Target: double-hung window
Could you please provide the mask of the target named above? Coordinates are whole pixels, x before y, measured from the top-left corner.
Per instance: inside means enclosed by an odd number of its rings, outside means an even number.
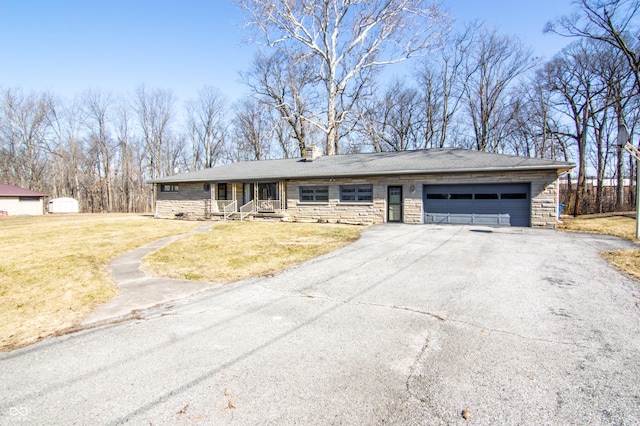
[[[328,202],[329,198],[328,193],[328,186],[301,186],[300,191],[299,198],[300,202]]]
[[[362,185],[344,185],[340,186],[340,202],[358,202],[369,203],[373,202],[373,189],[371,184],[366,184]]]

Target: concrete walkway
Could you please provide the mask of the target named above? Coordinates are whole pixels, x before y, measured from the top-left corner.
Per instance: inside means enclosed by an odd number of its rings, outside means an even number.
[[[192,295],[208,289],[218,287],[220,284],[187,280],[182,280],[150,276],[141,269],[143,257],[169,244],[194,234],[208,232],[215,223],[206,221],[195,230],[189,233],[163,238],[122,255],[111,262],[108,269],[119,290],[118,295],[110,301],[98,307],[80,326],[94,325],[135,316],[139,311],[155,306]]]

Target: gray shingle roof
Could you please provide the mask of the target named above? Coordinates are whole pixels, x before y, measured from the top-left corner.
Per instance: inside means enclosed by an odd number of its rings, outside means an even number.
[[[225,182],[244,181],[275,181],[293,179],[381,176],[416,174],[470,172],[492,172],[538,170],[551,170],[566,171],[576,166],[571,163],[545,159],[521,157],[450,148],[409,151],[323,156],[309,163],[302,158],[240,162],[188,173],[179,174],[153,180],[149,183],[164,183],[221,181]]]

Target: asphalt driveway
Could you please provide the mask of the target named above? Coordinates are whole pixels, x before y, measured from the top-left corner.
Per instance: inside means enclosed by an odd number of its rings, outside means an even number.
[[[355,244],[271,277],[245,281],[215,289],[142,312],[138,319],[123,321],[56,338],[0,356],[0,423],[61,424],[169,424],[632,424],[640,417],[640,285],[612,268],[598,256],[598,251],[629,247],[630,243],[614,238],[518,228],[386,225],[370,228]]]

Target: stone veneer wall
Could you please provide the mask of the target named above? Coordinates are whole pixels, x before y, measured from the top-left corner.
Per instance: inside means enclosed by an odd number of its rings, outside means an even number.
[[[424,223],[423,212],[423,186],[431,184],[480,184],[503,183],[531,183],[531,227],[555,228],[557,223],[558,189],[557,175],[555,171],[530,171],[532,172],[475,173],[402,176],[398,177],[346,178],[288,181],[286,187],[286,206],[285,219],[295,221],[320,221],[366,224],[384,223],[387,219],[387,186],[403,186],[403,223],[420,224]],[[176,213],[182,213],[195,218],[207,217],[211,197],[210,192],[203,190],[203,183],[179,183],[179,192],[161,192],[158,185],[156,196],[156,217],[165,218],[174,218]],[[339,201],[339,186],[351,184],[373,184],[373,203],[344,203]],[[329,202],[323,203],[299,202],[299,186],[325,186],[329,187]],[[243,193],[239,185],[238,198]],[[218,188],[212,183],[211,188]]]
[[[193,218],[203,218],[209,216],[209,209],[211,196],[210,191],[204,191],[204,183],[201,182],[197,183],[178,183],[179,192],[161,192],[159,184],[156,188],[156,209],[155,216],[159,218],[175,218],[178,213],[184,214]],[[211,188],[216,188],[212,184]]]
[[[503,183],[531,183],[531,227],[555,228],[557,221],[558,188],[556,171],[531,172],[505,173],[478,173],[423,175],[392,177],[374,177],[370,178],[293,181],[287,182],[287,210],[286,215],[290,220],[299,221],[321,221],[370,224],[387,222],[386,204],[387,194],[387,186],[403,186],[403,223],[420,224],[424,222],[423,213],[423,186],[431,184],[480,184]],[[350,184],[373,184],[373,203],[340,203],[339,198],[339,186]],[[329,203],[299,202],[299,186],[325,186],[329,186]]]

